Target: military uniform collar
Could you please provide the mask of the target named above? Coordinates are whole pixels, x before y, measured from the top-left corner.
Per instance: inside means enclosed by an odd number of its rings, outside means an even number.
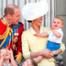
[[[8,24],[8,20],[4,17],[3,16],[2,20],[4,24]]]

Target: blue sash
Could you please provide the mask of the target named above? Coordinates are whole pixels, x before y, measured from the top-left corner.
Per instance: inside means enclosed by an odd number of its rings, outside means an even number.
[[[1,46],[3,47],[0,47],[1,48],[6,48],[7,46],[11,41],[11,35],[7,36],[7,37],[3,45]],[[3,41],[0,41],[0,45],[2,42]]]
[[[13,32],[12,33],[11,35],[8,35],[3,45],[1,46],[3,47],[0,47],[1,48],[6,48],[11,41],[12,41],[12,37],[14,36],[14,33],[16,33],[20,25],[20,21],[17,25],[12,25],[12,27],[11,27]],[[2,42],[3,41],[0,41],[0,45]]]

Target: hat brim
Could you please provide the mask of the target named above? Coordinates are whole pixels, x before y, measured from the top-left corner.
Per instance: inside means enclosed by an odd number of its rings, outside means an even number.
[[[24,19],[29,20],[33,20],[40,17],[44,15],[48,12],[48,3],[46,2],[39,2],[37,3],[29,3],[24,6],[22,10],[22,15]]]

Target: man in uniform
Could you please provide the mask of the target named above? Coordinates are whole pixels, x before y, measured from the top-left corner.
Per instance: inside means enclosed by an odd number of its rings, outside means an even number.
[[[21,41],[21,37],[22,33],[24,30],[24,26],[20,21],[19,23],[20,15],[20,10],[18,6],[14,5],[10,5],[6,6],[6,7],[4,11],[4,16],[0,19],[0,23],[3,23],[1,24],[0,25],[0,48],[6,48],[6,47],[13,50],[14,56],[17,62],[20,63],[21,62],[22,52]],[[16,36],[16,40],[15,38]],[[2,30],[1,31],[1,29],[2,29]],[[14,40],[14,41],[13,42],[13,40]]]

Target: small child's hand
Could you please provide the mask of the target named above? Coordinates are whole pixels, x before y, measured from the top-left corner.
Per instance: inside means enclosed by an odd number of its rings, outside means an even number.
[[[4,55],[0,56],[0,62],[3,62],[4,60]]]
[[[4,55],[1,56],[1,53],[0,56],[0,66],[2,66],[4,61]]]
[[[57,32],[55,31],[57,30],[52,30],[53,33]]]
[[[12,49],[8,50],[9,56],[10,54],[10,59],[14,59],[13,55],[13,51],[11,50]]]
[[[3,62],[5,57],[6,51],[5,49],[1,49],[0,52],[0,62]]]
[[[59,31],[53,30],[52,29],[53,34],[57,37],[60,38],[62,36],[61,33],[57,32]]]

